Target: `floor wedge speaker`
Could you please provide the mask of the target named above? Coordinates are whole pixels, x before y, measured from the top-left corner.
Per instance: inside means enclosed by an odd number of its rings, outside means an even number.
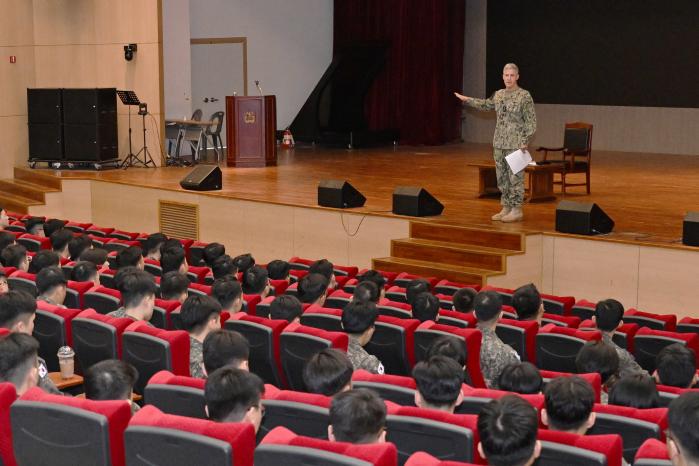
[[[399,186],[395,188],[393,195],[393,213],[397,215],[402,215],[419,217],[428,216],[436,216],[441,214],[444,208],[442,204],[424,188],[420,187],[403,186]]]
[[[318,203],[320,206],[337,208],[352,208],[365,206],[366,198],[361,193],[348,182],[343,180],[321,180],[318,186]]]
[[[198,165],[180,181],[180,185],[183,189],[199,191],[220,190],[222,189],[222,173],[219,167],[215,165]]]
[[[596,203],[589,203],[569,201],[564,200],[559,203],[556,209],[556,231],[566,233],[585,235],[593,235],[610,233],[614,227],[614,222]]]
[[[684,219],[683,224],[683,237],[682,241],[684,245],[695,246],[699,246],[699,212],[688,212]]]

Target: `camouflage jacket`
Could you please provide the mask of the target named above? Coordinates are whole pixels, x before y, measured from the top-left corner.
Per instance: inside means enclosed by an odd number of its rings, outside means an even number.
[[[120,308],[107,314],[107,316],[117,318],[125,318],[133,320],[134,322],[139,321],[126,313],[126,309],[124,307],[120,307]],[[149,326],[153,327],[153,326],[150,322],[146,321],[146,322]]]
[[[523,145],[527,144],[536,131],[536,116],[534,102],[529,92],[521,88],[510,91],[503,89],[498,90],[488,99],[471,98],[465,104],[478,110],[489,111],[496,110],[496,124],[493,141],[493,147],[499,149],[518,149]]]
[[[61,395],[62,393],[58,389],[54,383],[49,376],[49,374],[45,360],[39,357],[38,360],[39,367],[38,368],[38,376],[39,374],[38,386],[46,392],[52,394],[56,394]]]
[[[482,334],[482,338],[480,354],[480,364],[482,373],[488,388],[497,388],[497,381],[502,371],[507,365],[519,362],[520,360],[518,353],[511,347],[500,340],[493,329],[482,328],[479,326]]]
[[[190,376],[194,378],[205,378],[203,366],[203,343],[190,336]]]
[[[604,342],[614,347],[619,357],[619,378],[622,378],[627,375],[638,374],[648,374],[635,360],[634,356],[630,354],[627,350],[618,346],[613,340],[611,336],[606,333],[602,333],[602,338]]]
[[[350,336],[347,354],[355,370],[362,369],[375,374],[384,374],[384,367],[377,357],[368,353],[358,342],[357,338]]]

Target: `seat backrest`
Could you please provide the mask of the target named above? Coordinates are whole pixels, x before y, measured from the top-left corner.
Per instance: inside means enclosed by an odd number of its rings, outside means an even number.
[[[153,314],[150,320],[150,323],[157,328],[173,330],[174,328],[171,319],[171,314],[176,311],[181,307],[181,302],[174,300],[155,299]]]
[[[543,378],[544,386],[553,379],[559,377],[564,377],[577,376],[582,378],[588,382],[592,387],[595,393],[595,402],[600,404],[601,398],[601,394],[602,388],[601,377],[599,373],[583,373],[583,374],[559,372],[546,370],[540,370],[540,374]]]
[[[71,325],[73,319],[82,311],[78,309],[63,309],[56,306],[46,305],[45,303],[41,305],[45,308],[51,307],[56,309],[37,309],[34,324],[33,335],[39,343],[39,356],[46,361],[48,370],[51,372],[60,370],[57,356],[57,352],[60,347],[66,345],[73,346]]]
[[[454,282],[444,279],[436,283],[432,291],[436,294],[442,294],[452,296],[459,290],[463,288],[471,288],[478,292],[481,289],[480,285],[474,284],[467,284],[456,282]]]
[[[699,334],[699,319],[690,317],[684,317],[678,322],[677,326],[676,331],[680,333],[694,333]]]
[[[17,466],[12,443],[12,432],[10,420],[10,407],[15,401],[17,397],[16,391],[14,385],[10,383],[0,383],[0,463],[4,466]]]
[[[17,243],[23,245],[28,251],[33,252],[37,252],[43,249],[47,250],[51,250],[51,243],[50,238],[28,234],[24,234],[17,238]]]
[[[107,314],[116,310],[122,305],[121,293],[117,290],[103,286],[97,286],[84,293],[83,298],[84,306],[87,308],[91,308],[102,314]]]
[[[127,240],[116,238],[111,238],[105,242],[101,247],[110,252],[117,251],[117,252],[132,246],[140,246],[140,243],[137,241]]]
[[[484,405],[488,404],[491,400],[501,398],[507,395],[513,394],[512,392],[483,388],[474,388],[464,385],[462,387],[463,399],[462,403],[455,408],[455,413],[460,414],[473,414],[477,415],[481,410]],[[532,405],[539,414],[544,407],[545,400],[543,394],[536,394],[526,395],[516,394]]]
[[[153,276],[160,277],[162,276],[162,268],[159,261],[153,259],[145,258],[144,261],[144,270],[152,274]]]
[[[579,155],[589,155],[591,148],[591,143],[593,127],[594,125],[582,122],[576,122],[572,123],[566,123],[564,133],[564,147],[567,152]]]
[[[623,322],[635,323],[641,327],[647,327],[655,330],[674,331],[676,330],[677,320],[677,316],[672,314],[659,314],[640,311],[631,307],[623,314]]]
[[[622,466],[622,438],[618,435],[579,435],[570,433],[539,429],[538,438],[541,442],[542,448],[541,454],[536,464],[544,466],[577,465],[618,466]]]
[[[572,309],[575,304],[575,298],[571,296],[561,296],[546,294],[541,294],[542,302],[544,306],[545,312],[562,316],[567,316],[571,314]]]
[[[320,395],[289,391],[280,391],[274,398],[262,400],[265,408],[265,415],[261,425],[259,435],[264,436],[276,427],[283,426],[300,435],[327,440],[327,429],[329,422],[329,409],[331,398]]]
[[[11,290],[21,290],[26,292],[35,298],[38,294],[38,290],[35,282],[36,280],[36,275],[19,270],[15,270],[7,279],[8,285]]]
[[[205,284],[205,279],[207,275],[211,274],[211,269],[205,266],[199,267],[193,266],[189,266],[187,271],[187,275],[191,282],[194,283]]]
[[[672,466],[672,462],[670,460],[665,442],[655,439],[647,439],[638,450],[634,462],[634,466]]]
[[[115,318],[100,314],[89,308],[77,315],[72,321],[73,346],[80,368],[84,371],[94,364],[106,359],[121,359],[121,337],[124,331],[133,321],[127,318]]]
[[[36,387],[29,390],[10,407],[14,449],[18,464],[37,465],[73,466],[80,464],[88,464],[98,466],[124,466],[123,434],[131,416],[131,407],[127,401],[98,401],[47,394],[41,389]]]
[[[223,423],[163,413],[154,406],[146,406],[133,416],[125,433],[126,458],[129,465],[148,466],[152,465],[203,464],[218,466],[253,466],[253,457],[255,445],[255,436],[253,424],[247,423]]]
[[[642,327],[636,333],[634,337],[634,355],[639,365],[643,368],[650,372],[655,370],[655,360],[658,353],[666,346],[676,343],[682,344],[692,349],[695,353],[699,353],[699,335],[692,333],[684,333],[656,330],[646,327]]]
[[[584,300],[578,300],[572,308],[571,313],[572,315],[580,317],[582,320],[591,319],[594,315],[596,303],[591,302],[583,299]]]
[[[406,462],[405,461],[405,466],[476,466],[472,463],[469,463],[453,461],[443,461],[425,452],[417,452],[410,456]]]
[[[146,404],[153,405],[165,413],[196,418],[206,419],[204,391],[205,380],[196,378],[175,375],[168,371],[160,371],[153,375],[146,385],[143,395]]]
[[[541,369],[562,372],[576,372],[575,359],[580,349],[588,341],[593,341],[598,340],[602,337],[599,331],[585,331],[557,326],[552,324],[548,324],[541,328],[536,337],[537,357],[537,366]]]
[[[68,280],[64,305],[69,308],[78,309],[82,309],[86,308],[84,304],[84,294],[94,286],[92,282],[80,282]]]
[[[521,360],[536,363],[536,335],[540,325],[535,321],[522,321],[510,319],[501,319],[497,322],[495,332],[502,341],[515,349],[519,355]]]
[[[341,290],[336,290],[329,296],[327,298],[323,306],[327,308],[342,309],[351,301],[352,294],[346,292]]]
[[[560,326],[568,327],[573,328],[578,328],[582,320],[579,317],[570,315],[562,315],[547,313],[542,314],[542,325],[551,323]]]
[[[387,374],[409,375],[415,362],[414,347],[414,334],[420,323],[417,319],[404,319],[386,316],[379,316],[375,323],[375,329],[371,339],[365,347],[367,352],[376,356],[382,363]]]
[[[407,303],[406,289],[400,286],[394,285],[386,289],[385,296],[389,300],[401,303]]]
[[[312,305],[305,310],[301,316],[300,321],[301,324],[307,326],[335,332],[343,332],[341,321],[342,310],[335,308],[328,308]]]

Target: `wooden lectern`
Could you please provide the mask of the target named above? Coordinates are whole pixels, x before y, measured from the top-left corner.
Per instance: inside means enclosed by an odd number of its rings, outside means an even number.
[[[277,165],[276,134],[276,96],[270,96],[226,96],[226,124],[228,152],[227,157],[227,166],[240,167],[261,167]]]

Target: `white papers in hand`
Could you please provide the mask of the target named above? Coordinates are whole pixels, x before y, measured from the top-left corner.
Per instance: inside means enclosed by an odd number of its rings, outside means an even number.
[[[511,153],[505,157],[508,164],[513,173],[516,174],[523,170],[533,160],[531,156],[528,151],[517,150],[517,151]]]

